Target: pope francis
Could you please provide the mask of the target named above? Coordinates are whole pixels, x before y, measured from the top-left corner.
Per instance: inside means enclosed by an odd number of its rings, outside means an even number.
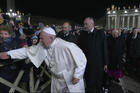
[[[36,67],[39,67],[44,60],[52,74],[51,85],[51,92],[54,93],[84,93],[85,91],[83,76],[85,71],[86,63],[87,61],[85,56],[81,49],[74,44],[55,37],[56,35],[55,31],[51,28],[45,28],[41,31],[40,36],[40,42],[38,45],[29,47],[27,48],[23,48],[6,52],[0,53],[0,59],[7,59],[11,57],[13,59],[24,59],[28,57],[31,61]]]

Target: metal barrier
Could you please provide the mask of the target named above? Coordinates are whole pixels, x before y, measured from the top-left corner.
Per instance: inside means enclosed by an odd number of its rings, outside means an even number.
[[[23,76],[25,71],[24,70],[20,70],[14,82],[15,83],[12,83],[1,77],[0,78],[0,83],[1,83],[9,87],[10,87],[9,93],[15,93],[15,91],[17,91],[21,93],[34,93],[38,92],[36,93],[41,93],[44,89],[48,87],[51,82],[51,79],[50,81],[51,76],[47,71],[46,66],[47,68],[46,64],[44,64],[40,66],[41,71],[38,78],[37,77],[36,83],[34,77],[34,72],[33,67],[30,68],[29,79],[29,83],[28,81],[29,85],[29,90],[21,89],[23,88],[19,87],[20,82]],[[41,79],[43,76],[44,75],[45,75],[50,79],[48,80],[42,84],[40,84],[41,80]],[[26,60],[26,64],[30,63],[29,62],[29,60]],[[1,65],[0,65],[1,68],[3,66]],[[18,61],[20,61],[19,59]]]

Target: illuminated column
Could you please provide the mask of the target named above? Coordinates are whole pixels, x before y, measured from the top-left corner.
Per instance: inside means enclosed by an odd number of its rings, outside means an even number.
[[[11,8],[14,12],[15,10],[15,0],[7,0],[7,10],[8,12]]]
[[[115,17],[115,30],[117,27],[117,14]]]
[[[110,17],[108,15],[108,30],[110,30]]]
[[[122,28],[124,28],[125,16],[122,16]]]
[[[132,27],[135,27],[135,16],[133,16],[133,22]]]
[[[110,8],[107,8],[107,18],[106,16],[107,20],[107,24],[106,22],[107,26],[108,31],[110,28],[110,18],[109,14],[111,14]]]
[[[138,16],[138,20],[137,24],[138,22],[137,27],[140,28],[140,16]]]
[[[118,16],[117,24],[117,28],[120,28],[120,24],[119,26],[120,22],[120,16]]]
[[[128,16],[127,21],[127,27],[129,30],[129,26],[130,24],[129,25],[130,21],[130,16]]]
[[[115,28],[114,27],[114,22],[113,22],[114,20],[114,16],[112,16],[111,18],[111,22],[110,26],[111,24],[111,29]]]

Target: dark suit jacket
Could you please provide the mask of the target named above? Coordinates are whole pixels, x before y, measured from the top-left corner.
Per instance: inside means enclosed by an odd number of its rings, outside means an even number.
[[[69,42],[73,42],[73,43],[77,44],[77,39],[78,37],[77,36],[72,34],[72,32],[71,30],[68,34],[64,34],[63,31],[61,31],[57,34],[57,38],[58,37]]]

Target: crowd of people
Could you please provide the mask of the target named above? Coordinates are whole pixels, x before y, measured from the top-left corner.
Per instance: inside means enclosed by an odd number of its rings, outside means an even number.
[[[114,29],[107,31],[103,29],[96,29],[94,23],[93,17],[86,17],[83,22],[84,25],[82,30],[78,30],[72,29],[71,23],[67,21],[63,23],[61,27],[62,31],[58,32],[55,25],[49,26],[42,23],[38,23],[37,25],[33,25],[28,21],[25,23],[19,22],[15,22],[12,20],[9,21],[9,23],[0,25],[0,63],[3,67],[0,67],[0,77],[4,78],[9,81],[13,82],[17,75],[20,68],[25,68],[27,73],[24,77],[23,82],[28,82],[29,80],[26,75],[29,73],[28,70],[34,64],[37,68],[41,65],[44,60],[47,65],[48,69],[51,73],[52,77],[51,86],[51,93],[77,92],[84,93],[84,92],[89,93],[105,93],[104,89],[109,89],[111,84],[110,82],[109,85],[107,79],[111,82],[115,82],[120,83],[124,73],[127,75],[129,74],[133,75],[140,76],[139,72],[140,70],[140,29],[136,28],[133,28],[132,31],[126,31],[118,29]],[[13,63],[13,59],[24,59],[28,57],[30,59],[31,63],[27,65],[24,61]],[[0,89],[3,93],[7,93],[10,89],[1,83],[0,84]]]

